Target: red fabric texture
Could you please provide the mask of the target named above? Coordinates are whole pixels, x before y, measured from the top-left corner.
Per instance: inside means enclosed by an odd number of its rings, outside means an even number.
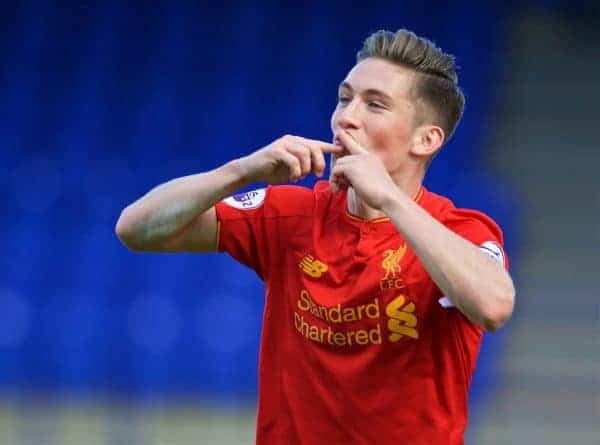
[[[313,445],[462,444],[467,421],[467,393],[480,347],[482,332],[455,308],[445,308],[437,301],[443,296],[414,253],[389,220],[364,221],[347,214],[345,193],[332,194],[327,182],[321,181],[312,189],[293,186],[273,186],[268,188],[264,202],[255,209],[237,209],[223,202],[216,205],[219,228],[219,248],[254,270],[266,283],[266,297],[259,363],[259,399],[257,425],[257,445]],[[496,224],[481,212],[456,208],[451,201],[422,188],[415,199],[422,207],[451,230],[476,244],[491,240],[503,246],[502,233]]]

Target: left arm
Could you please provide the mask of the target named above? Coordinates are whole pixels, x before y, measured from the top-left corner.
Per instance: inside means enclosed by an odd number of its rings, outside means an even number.
[[[513,311],[515,292],[513,282],[504,267],[485,254],[474,244],[451,231],[435,219],[397,187],[394,193],[390,193],[382,202],[381,210],[389,216],[396,227],[416,253],[425,268],[437,285],[459,310],[468,317],[471,321],[489,331],[494,331],[508,320]]]
[[[347,135],[340,136],[350,155],[337,160],[332,172],[333,184],[348,182],[367,205],[388,215],[396,227],[414,251],[433,280],[442,291],[462,313],[474,323],[489,331],[494,331],[504,324],[510,317],[514,308],[515,290],[511,277],[503,267],[483,252],[475,245],[447,228],[435,219],[396,186],[379,158],[361,147]]]

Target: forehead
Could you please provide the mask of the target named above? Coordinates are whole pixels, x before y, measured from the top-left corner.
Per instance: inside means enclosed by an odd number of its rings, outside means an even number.
[[[348,83],[357,92],[373,89],[383,92],[394,98],[399,98],[408,99],[415,79],[415,73],[410,70],[382,59],[374,58],[367,58],[354,66],[343,81]]]

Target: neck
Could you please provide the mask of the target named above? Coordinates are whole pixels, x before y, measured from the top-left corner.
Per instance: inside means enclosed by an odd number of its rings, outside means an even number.
[[[348,188],[347,201],[347,209],[350,214],[358,217],[364,220],[371,220],[386,217],[388,216],[384,212],[371,207],[362,200],[352,187]],[[420,189],[422,182],[422,177],[416,178],[407,178],[394,181],[398,189],[411,199],[414,199]]]

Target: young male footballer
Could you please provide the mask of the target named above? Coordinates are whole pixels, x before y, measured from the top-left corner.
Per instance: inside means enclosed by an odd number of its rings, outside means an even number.
[[[456,208],[450,200],[425,189],[422,184],[428,164],[454,132],[464,109],[464,97],[458,85],[454,59],[430,42],[405,29],[395,32],[379,31],[369,36],[357,55],[357,62],[339,86],[338,102],[331,118],[333,144],[288,134],[253,153],[208,172],[178,178],[162,184],[123,210],[115,231],[126,246],[137,251],[172,252],[225,252],[257,272],[266,284],[266,298],[260,354],[257,444],[312,445],[368,445],[462,445],[467,421],[467,394],[484,330],[495,331],[512,315],[515,293],[504,251],[502,232],[494,221],[479,211]],[[313,189],[290,185],[276,185],[235,196],[237,190],[256,181],[279,184],[325,173],[327,152],[332,157],[330,180],[317,182]]]

